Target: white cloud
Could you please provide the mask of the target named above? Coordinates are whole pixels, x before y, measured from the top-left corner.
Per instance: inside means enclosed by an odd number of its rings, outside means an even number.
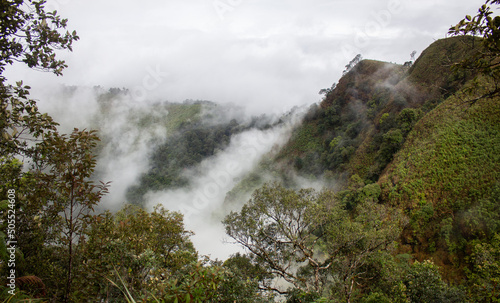
[[[148,68],[158,67],[169,73],[169,78],[150,94],[155,97],[176,101],[198,98],[252,105],[256,112],[319,101],[317,91],[337,81],[345,64],[359,51],[367,58],[404,63],[413,50],[421,51],[436,39],[445,37],[448,27],[456,23],[466,14],[473,14],[483,1],[460,0],[452,3],[442,0],[412,1],[403,0],[357,1],[339,1],[323,0],[307,1],[219,0],[166,1],[154,0],[140,2],[128,0],[89,1],[63,0],[50,0],[48,4],[69,19],[69,28],[77,30],[81,38],[75,45],[74,53],[60,53],[70,65],[63,78],[37,74],[17,67],[12,71],[13,79],[26,79],[28,83],[50,85],[56,83],[132,87],[142,80]],[[214,3],[226,3],[222,20]],[[400,3],[400,10],[391,9],[395,4]],[[386,23],[387,11],[390,20]]]

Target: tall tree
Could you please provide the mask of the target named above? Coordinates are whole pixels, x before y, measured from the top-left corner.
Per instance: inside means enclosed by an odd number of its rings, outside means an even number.
[[[361,198],[351,211],[330,190],[319,193],[309,189],[296,191],[275,184],[265,186],[255,192],[251,200],[245,204],[240,212],[233,212],[223,220],[228,235],[255,255],[266,267],[269,273],[286,281],[302,292],[321,295],[332,287],[349,302],[356,279],[365,278],[361,269],[370,256],[378,250],[387,248],[401,232],[401,217],[398,212],[393,212],[381,205],[375,203],[368,199]],[[269,290],[287,294],[287,290],[274,288],[269,285],[262,285]]]
[[[157,295],[170,289],[164,289],[167,283],[182,278],[181,272],[197,261],[197,254],[189,238],[193,233],[184,229],[182,214],[170,212],[158,206],[151,214],[136,206],[129,205],[115,214],[106,212],[94,217],[91,223],[86,230],[86,241],[82,251],[82,263],[86,264],[80,280],[75,282],[79,288],[84,290],[84,296],[78,299],[82,302],[94,302],[109,299],[119,300],[124,297],[110,285],[108,278],[120,282],[116,274],[121,276],[133,294],[137,296],[150,291]]]
[[[108,184],[103,183],[96,185],[90,179],[96,164],[95,158],[92,154],[98,140],[95,131],[81,131],[76,128],[70,136],[60,135],[56,132],[49,133],[41,145],[46,160],[44,169],[49,171],[42,177],[52,189],[44,199],[47,207],[56,208],[62,219],[52,223],[54,228],[59,232],[58,242],[66,248],[64,255],[66,259],[66,282],[63,302],[69,302],[73,284],[75,258],[78,253],[77,249],[85,228],[91,218],[91,214],[103,195],[107,193]],[[59,227],[55,222],[60,222]]]

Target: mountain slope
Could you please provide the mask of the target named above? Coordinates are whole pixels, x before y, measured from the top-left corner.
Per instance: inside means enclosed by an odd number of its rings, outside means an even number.
[[[370,182],[375,182],[402,144],[415,123],[423,116],[450,95],[457,91],[472,75],[452,74],[449,67],[474,51],[467,44],[468,38],[456,37],[436,41],[426,49],[411,68],[395,64],[371,60],[363,60],[340,79],[334,90],[328,93],[318,107],[313,107],[306,116],[302,126],[295,131],[291,139],[278,156],[277,161],[295,166],[298,173],[330,176],[346,185],[349,176],[355,174]]]
[[[410,68],[403,66],[370,60],[363,60],[344,76],[318,107],[311,108],[300,127],[295,130],[290,140],[277,157],[274,169],[288,170],[292,165],[295,172],[304,176],[321,176],[347,191],[338,193],[343,197],[351,197],[349,183],[367,184],[376,183],[382,188],[379,202],[402,209],[411,221],[400,238],[399,252],[412,254],[417,260],[433,259],[442,269],[447,279],[459,281],[467,276],[467,269],[472,266],[470,255],[477,243],[488,243],[500,229],[500,118],[500,99],[483,99],[473,104],[468,103],[464,90],[475,75],[471,72],[454,71],[452,66],[477,51],[478,39],[470,37],[455,37],[436,41],[426,49]],[[482,79],[482,85],[487,86],[488,82]]]
[[[475,241],[489,241],[495,233],[500,232],[500,205],[500,193],[500,99],[484,99],[472,105],[453,95],[420,120],[409,135],[402,149],[397,153],[378,182],[382,188],[382,201],[406,210],[411,219],[410,224],[401,239],[402,245],[401,250],[415,254],[420,259],[431,258],[441,265],[447,265],[448,278],[457,278],[463,267]]]

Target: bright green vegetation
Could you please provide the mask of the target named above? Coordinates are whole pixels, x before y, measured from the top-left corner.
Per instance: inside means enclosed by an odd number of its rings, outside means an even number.
[[[201,112],[202,108],[202,104],[200,103],[190,104],[170,104],[167,108],[169,115],[167,120],[166,118],[166,125],[167,131],[172,132],[176,131],[183,125],[190,123],[197,122],[200,117]]]
[[[394,154],[400,149],[416,122],[449,95],[458,90],[470,77],[461,77],[450,72],[450,66],[471,51],[467,41],[475,41],[465,37],[457,37],[438,41],[426,49],[411,68],[372,60],[363,60],[353,67],[325,97],[319,107],[313,107],[306,116],[302,125],[294,133],[291,139],[275,160],[293,165],[299,172],[306,175],[321,175],[334,176],[346,184],[349,174],[357,174],[367,181],[376,182],[384,169],[392,160]],[[449,62],[446,67],[440,62]]]

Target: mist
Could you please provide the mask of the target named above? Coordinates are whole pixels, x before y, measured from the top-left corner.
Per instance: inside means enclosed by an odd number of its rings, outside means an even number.
[[[271,157],[289,138],[292,130],[301,120],[308,107],[290,109],[280,114],[256,117],[250,115],[253,111],[241,106],[211,104],[204,106],[199,115],[203,125],[213,125],[238,121],[245,130],[232,136],[228,145],[200,163],[183,170],[182,177],[189,179],[189,185],[179,188],[148,192],[145,196],[144,207],[150,212],[158,203],[171,211],[177,211],[183,214],[186,228],[194,232],[192,240],[200,254],[223,260],[242,249],[238,246],[229,244],[221,221],[231,210],[238,211],[250,196],[250,192],[238,198],[236,203],[225,203],[226,195],[250,173],[255,172],[265,157]],[[110,191],[101,201],[97,211],[107,210],[117,211],[127,203],[126,193],[129,188],[137,184],[141,176],[151,169],[150,156],[161,145],[166,143],[171,135],[165,126],[173,117],[165,107],[166,101],[137,100],[129,90],[121,89],[105,89],[101,87],[76,87],[58,86],[57,88],[34,89],[32,93],[38,100],[40,111],[49,113],[60,125],[57,129],[63,133],[70,133],[74,128],[87,129],[97,129],[101,140],[96,151],[97,161],[94,179],[106,182],[111,181]],[[274,177],[262,175],[263,181],[270,181]],[[183,104],[190,104],[196,101],[187,101]],[[202,104],[209,101],[198,101]]]
[[[264,155],[271,153],[275,149],[285,143],[289,136],[291,129],[298,119],[294,119],[283,124],[267,130],[252,129],[232,137],[229,147],[210,158],[205,160],[198,166],[185,172],[193,184],[188,188],[149,193],[147,197],[147,204],[151,210],[155,204],[161,204],[170,210],[179,211],[184,214],[184,220],[187,228],[192,230],[196,233],[192,240],[200,253],[221,259],[225,259],[231,254],[239,250],[239,247],[231,246],[225,240],[225,233],[220,222],[228,214],[230,209],[224,209],[224,201],[228,192],[243,178],[255,168]],[[243,201],[236,207],[240,207],[247,201]]]

